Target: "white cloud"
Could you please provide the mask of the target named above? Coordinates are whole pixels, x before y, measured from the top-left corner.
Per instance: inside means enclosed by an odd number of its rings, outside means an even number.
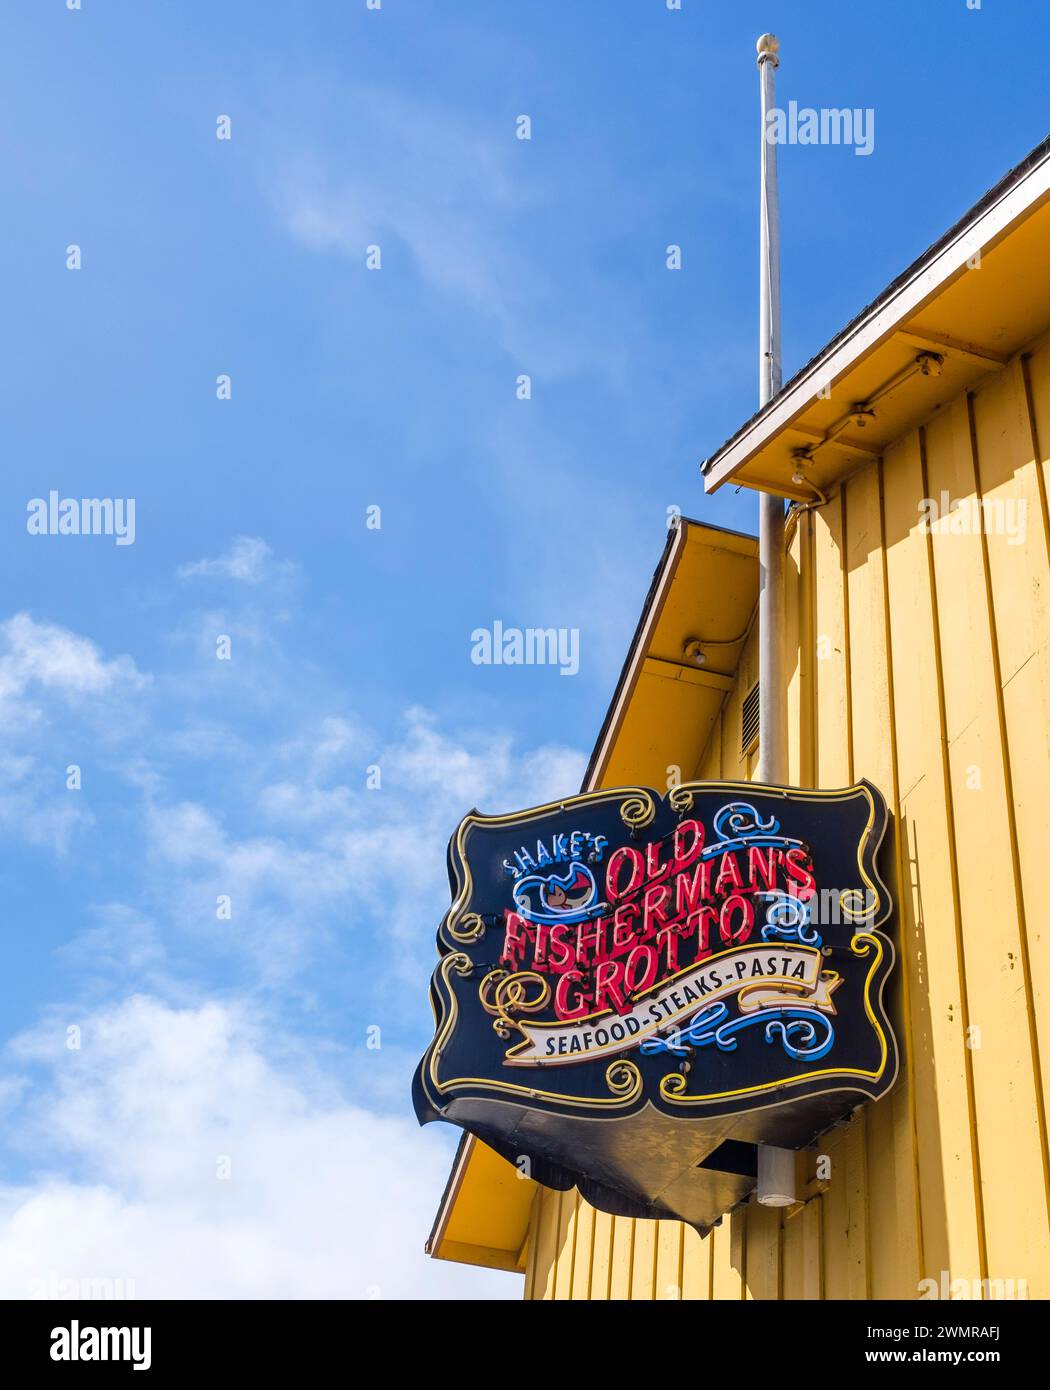
[[[59,626],[37,622],[28,614],[20,613],[0,624],[0,701],[20,695],[32,686],[68,696],[105,694],[118,689],[137,690],[147,683],[128,656],[122,656],[110,661],[104,660],[94,642]]]
[[[178,572],[180,578],[205,576],[229,579],[256,586],[276,573],[285,573],[294,567],[286,562],[278,564],[274,561],[272,549],[263,538],[242,536],[234,539],[228,551],[216,558],[202,560],[181,566]]]
[[[266,1023],[227,1003],[180,1010],[139,995],[84,1020],[81,1051],[67,1051],[60,1022],[20,1039],[10,1048],[14,1065],[44,1072],[17,1124],[22,1146],[37,1165],[31,1181],[0,1189],[0,1296],[17,1299],[65,1281],[119,1280],[139,1297],[267,1298],[448,1297],[521,1297],[520,1278],[430,1261],[422,1250],[447,1173],[450,1153],[438,1136],[405,1118],[383,1118],[345,1100],[329,1077],[315,1075],[299,1054],[275,1063],[266,1054]],[[217,1176],[228,1159],[230,1178]],[[8,1087],[17,1099],[17,1074]]]

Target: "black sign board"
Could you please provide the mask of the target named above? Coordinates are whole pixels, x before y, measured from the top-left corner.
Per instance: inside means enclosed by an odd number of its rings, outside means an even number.
[[[868,783],[837,791],[806,791],[737,783],[680,784],[662,798],[642,787],[592,792],[509,816],[467,815],[449,843],[449,872],[453,903],[438,932],[439,963],[430,986],[437,1031],[415,1074],[414,1101],[420,1122],[445,1118],[476,1134],[540,1180],[561,1189],[576,1184],[593,1204],[624,1214],[679,1217],[704,1227],[754,1187],[754,1143],[800,1148],[860,1103],[888,1091],[897,1073],[897,1049],[881,996],[895,954],[885,927],[893,907],[875,863],[888,821],[884,798]]]

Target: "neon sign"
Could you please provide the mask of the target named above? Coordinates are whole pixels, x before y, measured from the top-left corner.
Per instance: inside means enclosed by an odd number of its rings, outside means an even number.
[[[865,782],[839,791],[801,791],[735,783],[689,783],[660,798],[644,787],[594,792],[510,816],[467,815],[449,843],[449,871],[453,902],[437,934],[440,960],[430,988],[437,1032],[417,1071],[413,1096],[420,1122],[441,1118],[460,1124],[516,1160],[523,1154],[543,1165],[552,1186],[578,1185],[605,1209],[706,1221],[721,1197],[704,1198],[704,1161],[728,1164],[744,1145],[763,1141],[799,1148],[862,1101],[882,1095],[896,1078],[897,1048],[881,997],[895,954],[886,928],[894,907],[876,865],[888,818],[877,789]],[[690,1190],[670,1201],[667,1190],[684,1182]],[[685,1167],[701,1173],[686,1183]]]

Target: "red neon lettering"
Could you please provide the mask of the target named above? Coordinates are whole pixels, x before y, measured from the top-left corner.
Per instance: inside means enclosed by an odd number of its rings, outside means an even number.
[[[676,899],[675,916],[685,916],[696,911],[702,900],[711,897],[710,877],[711,873],[711,861],[704,861],[696,867],[691,876],[684,872],[675,879]]]
[[[612,951],[616,954],[620,954],[629,949],[635,938],[640,908],[637,902],[622,904],[616,908],[613,919]]]
[[[633,995],[642,993],[652,985],[657,975],[659,962],[656,949],[650,945],[638,945],[632,951],[625,962],[624,971],[624,983],[628,993]]]
[[[715,885],[715,893],[720,894],[724,892],[728,886],[738,890],[743,888],[743,882],[735,856],[731,850],[722,854],[721,864]]]
[[[798,848],[793,848],[787,851],[785,858],[785,866],[788,877],[800,885],[800,890],[815,887],[815,878],[808,863],[808,856],[805,850]]]
[[[630,846],[623,846],[614,852],[609,859],[606,872],[606,894],[610,902],[615,902],[634,891],[644,879],[645,866],[643,857],[639,851]],[[626,887],[621,887],[619,882],[621,869],[624,864],[631,864],[631,875]]]
[[[657,927],[652,925],[652,918],[661,926],[667,923],[666,905],[671,897],[671,889],[669,885],[659,884],[647,888],[643,896],[643,939],[648,939],[656,933]]]
[[[588,953],[593,951],[593,958],[597,958],[605,953],[605,939],[606,921],[603,917],[588,922],[582,923],[577,927],[576,952],[577,963],[585,963],[588,958]]]
[[[776,848],[772,847],[765,854],[760,847],[749,847],[748,855],[749,891],[754,892],[760,891],[759,884],[761,880],[767,891],[776,889],[777,863],[780,853]]]
[[[581,973],[574,970],[563,974],[559,979],[554,994],[554,1006],[557,1017],[561,1020],[569,1020],[586,1015],[589,1010],[589,998],[586,993],[575,987],[575,982],[583,978]],[[570,1002],[570,991],[574,991],[575,1002]]]
[[[703,823],[689,819],[681,821],[674,832],[672,841],[673,855],[673,868],[676,873],[691,865],[703,849],[705,841],[705,831]],[[686,840],[688,836],[692,837],[691,843],[687,844]]]
[[[624,998],[621,983],[624,967],[623,962],[619,960],[612,960],[597,964],[595,972],[595,1006],[599,1012],[611,1007],[621,1014],[629,1011],[629,1006]]]
[[[646,847],[645,860],[647,882],[659,882],[671,872],[671,863],[661,866],[662,841],[650,842]]]
[[[501,963],[508,962],[516,969],[523,958],[534,934],[534,929],[528,921],[516,912],[508,909],[505,913],[505,932],[503,948],[500,958]]]
[[[738,894],[733,894],[727,898],[722,907],[720,917],[720,934],[723,941],[738,943],[746,941],[750,936],[754,921],[754,910],[750,900]],[[735,931],[732,926],[733,912],[739,912],[742,920],[740,926]]]
[[[570,927],[563,923],[553,926],[549,935],[549,956],[552,969],[559,972],[569,969],[573,962],[573,948],[563,940]]]

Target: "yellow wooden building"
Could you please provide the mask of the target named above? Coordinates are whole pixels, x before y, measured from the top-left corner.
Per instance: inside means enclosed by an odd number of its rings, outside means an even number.
[[[682,1223],[615,1218],[524,1178],[477,1139],[464,1138],[427,1247],[432,1256],[520,1272],[526,1298],[873,1299],[958,1295],[1050,1297],[1050,1191],[1046,1118],[1050,1063],[1050,408],[1050,140],[1039,147],[891,285],[702,466],[707,491],[731,481],[788,498],[786,649],[790,784],[835,789],[866,776],[884,791],[894,816],[899,959],[892,1003],[903,1063],[895,1089],[799,1156],[799,1204],[779,1210],[745,1202],[703,1239]],[[588,772],[586,789],[699,778],[748,779],[754,772],[758,559],[755,539],[686,520],[670,533]]]

